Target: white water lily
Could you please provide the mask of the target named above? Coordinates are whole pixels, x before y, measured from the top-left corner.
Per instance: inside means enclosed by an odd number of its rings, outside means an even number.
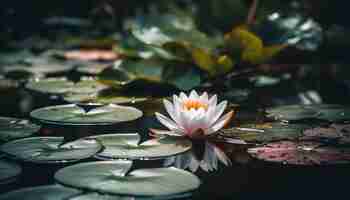
[[[157,118],[163,125],[169,129],[169,131],[163,130],[150,129],[151,132],[156,135],[185,136],[192,138],[202,138],[215,133],[222,128],[229,122],[235,112],[231,111],[223,116],[222,115],[227,105],[227,101],[223,101],[217,105],[217,97],[218,96],[214,95],[209,99],[208,95],[205,91],[202,95],[198,95],[196,91],[193,90],[188,97],[185,93],[180,93],[180,96],[174,95],[173,98],[173,103],[165,99],[164,98],[164,103],[166,110],[170,116],[169,118],[159,113],[155,113]]]

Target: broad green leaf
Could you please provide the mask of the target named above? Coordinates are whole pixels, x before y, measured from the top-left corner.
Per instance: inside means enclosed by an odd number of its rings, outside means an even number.
[[[13,162],[10,162],[6,160],[2,159],[0,161],[0,184],[5,185],[3,184],[7,184],[17,180],[17,179],[22,172],[22,170],[21,166]]]
[[[177,66],[183,64],[179,63],[172,63],[161,60],[150,59],[146,60],[139,60],[137,61],[128,59],[116,62],[116,63],[113,69],[108,69],[101,73],[99,79],[102,83],[122,87],[126,86],[139,80],[160,84],[169,84],[175,86],[180,89],[186,90],[191,89],[199,85],[201,80],[200,75],[193,67],[181,66]]]
[[[142,111],[135,108],[126,106],[121,106],[112,104],[104,106],[100,106],[91,110],[87,112],[82,107],[72,104],[67,105],[51,106],[37,109],[31,112],[30,114],[32,118],[39,120],[45,123],[69,125],[105,125],[131,121],[135,120],[143,116]]]
[[[56,184],[58,185],[49,185],[30,187],[14,190],[10,192],[0,195],[0,199],[3,200],[19,200],[23,199],[30,200],[37,200],[39,199],[43,200],[47,199],[54,200],[62,200],[70,198],[70,197],[78,195],[82,193],[80,190],[77,190],[72,188],[64,187],[60,185]]]
[[[1,146],[0,150],[13,158],[19,159],[23,161],[27,161],[37,163],[47,163],[70,162],[88,158],[93,156],[102,149],[101,144],[94,140],[89,140],[81,139],[61,145],[64,141],[64,137],[33,137],[29,138],[21,139],[6,143]]]
[[[106,159],[127,159],[131,160],[154,159],[162,159],[166,157],[174,156],[185,152],[191,149],[192,145],[190,141],[183,138],[176,138],[172,137],[160,138],[149,140],[139,144],[140,140],[140,135],[136,133],[130,134],[112,134],[93,136],[88,138],[97,139],[105,147],[103,151],[97,154],[97,158]]]
[[[200,183],[198,177],[186,171],[174,168],[154,168],[130,170],[132,162],[124,161],[103,161],[99,162],[92,162],[82,163],[64,168],[58,171],[55,175],[56,181],[68,186],[86,189],[99,192],[120,195],[143,196],[157,196],[181,194],[187,192],[193,191],[199,187]]]

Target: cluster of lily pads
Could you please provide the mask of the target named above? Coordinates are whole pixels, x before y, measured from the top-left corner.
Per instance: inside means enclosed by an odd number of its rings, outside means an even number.
[[[165,138],[157,138],[141,142],[141,137],[138,133],[97,135],[68,141],[63,137],[45,137],[38,135],[41,127],[26,120],[11,118],[1,118],[0,130],[1,140],[7,142],[0,146],[0,150],[5,158],[1,158],[1,185],[17,181],[22,172],[21,166],[15,163],[31,163],[45,165],[64,164],[68,166],[56,172],[55,177],[56,185],[35,187],[18,190],[1,195],[0,199],[12,199],[21,198],[25,194],[27,199],[47,198],[53,196],[58,199],[96,199],[100,198],[145,199],[158,199],[181,198],[190,196],[193,191],[199,187],[200,183],[199,179],[189,172],[171,167],[161,168],[138,168],[133,165],[133,160],[157,160],[183,153],[191,149],[192,143],[188,140],[169,137]],[[63,126],[86,126],[93,125],[98,126],[119,123],[136,120],[142,116],[142,112],[135,108],[125,106],[111,105],[96,108],[86,111],[74,104],[41,108],[33,111],[30,116],[42,124],[53,124]],[[68,164],[79,161],[89,161],[73,165]],[[90,161],[95,159],[108,161]]]
[[[250,155],[258,159],[270,162],[274,162],[292,165],[326,165],[346,163],[350,162],[349,134],[347,130],[349,126],[348,121],[350,117],[347,107],[339,105],[318,104],[312,105],[291,105],[274,107],[266,109],[267,120],[256,123],[243,123],[235,127],[223,130],[219,133],[224,137],[233,138],[233,143],[249,145],[248,152]],[[250,145],[258,145],[253,148]]]

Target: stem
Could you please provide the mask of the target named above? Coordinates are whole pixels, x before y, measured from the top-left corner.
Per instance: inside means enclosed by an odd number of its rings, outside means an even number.
[[[260,0],[253,0],[252,4],[249,10],[246,23],[248,24],[246,25],[250,25],[253,24],[255,20],[258,7],[259,1]]]

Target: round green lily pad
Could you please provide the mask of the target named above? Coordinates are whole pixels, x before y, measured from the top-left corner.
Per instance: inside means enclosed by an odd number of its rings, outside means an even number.
[[[24,200],[22,199],[29,200],[65,200],[75,196],[82,192],[81,191],[71,188],[64,187],[59,185],[49,185],[45,186],[41,186],[25,188],[13,191],[0,195],[0,200]]]
[[[1,151],[11,158],[14,158],[19,160],[37,163],[51,163],[68,162],[72,162],[88,158],[93,156],[102,149],[101,145],[98,141],[94,140],[81,139],[61,145],[64,141],[64,137],[34,137],[30,138],[21,139],[6,143],[0,147]]]
[[[101,142],[104,147],[104,150],[96,155],[98,158],[105,159],[128,159],[132,160],[141,159],[159,159],[177,155],[186,152],[191,149],[192,143],[188,140],[181,138],[169,137],[153,139],[147,141],[139,144],[141,138],[139,134],[135,133],[136,134],[112,134],[95,136],[91,137]]]
[[[293,140],[298,138],[302,136],[303,130],[304,130],[310,127],[308,125],[300,124],[288,124],[277,122],[271,123],[249,124],[243,124],[238,127],[234,127],[229,129],[224,129],[220,131],[220,134],[225,137],[228,137],[238,139],[244,141],[248,143],[266,143],[274,141],[283,140]]]
[[[0,185],[10,183],[16,180],[19,175],[21,174],[22,170],[22,168],[18,165],[12,162],[11,162],[1,159],[0,162]]]
[[[37,132],[38,132],[41,127],[35,124],[34,124],[27,120],[23,119],[12,118],[4,117],[0,117],[0,140],[5,141],[27,137],[28,137]]]
[[[74,86],[74,83],[70,81],[65,78],[50,78],[46,79],[39,80],[41,79],[39,79],[31,81],[26,84],[26,88],[30,90],[39,92],[43,93],[56,94],[62,94],[68,92],[70,88]]]
[[[11,65],[3,67],[3,70],[5,74],[16,72],[25,72],[30,73],[34,75],[46,75],[64,73],[69,71],[73,69],[73,66],[67,63],[52,62],[44,61],[43,62],[39,61],[34,61],[34,64],[32,61],[28,61],[32,63],[28,64],[19,64]]]
[[[345,148],[332,146],[325,146],[324,144],[316,142],[300,142],[282,141],[280,142],[270,143],[262,147],[259,147],[248,149],[248,153],[257,159],[266,161],[271,162],[275,162],[284,164],[297,165],[323,165],[342,164],[346,164],[350,163],[350,148],[346,147]]]
[[[191,194],[193,193],[187,193],[175,195],[165,196],[159,196],[145,197],[137,196],[139,197],[124,196],[110,195],[106,194],[92,193],[87,193],[89,194],[85,194],[74,197],[75,198],[71,198],[68,200],[163,200],[180,199],[187,198],[193,195]]]
[[[122,122],[126,122],[135,120],[139,118],[143,115],[142,111],[132,107],[115,105],[112,104],[104,106],[97,107],[86,112],[83,108],[74,104],[70,104],[66,105],[52,106],[38,109],[31,112],[30,115],[33,118],[42,121],[43,123],[65,125],[108,125]]]
[[[276,119],[283,120],[291,121],[294,120],[299,120],[309,118],[317,118],[319,114],[320,114],[318,110],[316,110],[304,105],[288,105],[286,106],[280,106],[266,109],[267,114],[268,113],[267,117],[272,117]]]
[[[110,104],[120,104],[137,103],[146,101],[147,99],[146,97],[126,96],[119,95],[113,96],[105,96],[97,94],[86,94],[72,93],[68,93],[63,96],[64,100],[68,102],[74,103],[81,102],[87,102],[98,103],[103,105]]]
[[[132,162],[124,161],[103,161],[101,162],[91,162],[78,164],[61,169],[55,175],[55,179],[64,185],[96,191],[102,193],[106,193],[119,195],[142,196],[157,196],[181,194],[186,192],[190,192],[198,188],[200,184],[200,180],[194,175],[186,171],[174,168],[161,168],[137,169],[127,174],[125,173],[131,169]]]
[[[93,79],[88,79],[82,80],[76,83],[75,83],[64,78],[49,78],[45,79],[40,79],[28,82],[26,85],[26,88],[35,91],[46,94],[63,94],[67,93],[78,94],[91,94],[96,93],[104,89],[108,88],[108,86],[102,84]]]
[[[111,195],[95,193],[87,193],[89,194],[84,194],[68,199],[71,200],[137,200],[133,197],[123,196]]]
[[[343,107],[341,108],[326,108],[320,109],[320,115],[317,117],[320,119],[322,119],[334,122],[350,120],[350,108],[348,107]]]

